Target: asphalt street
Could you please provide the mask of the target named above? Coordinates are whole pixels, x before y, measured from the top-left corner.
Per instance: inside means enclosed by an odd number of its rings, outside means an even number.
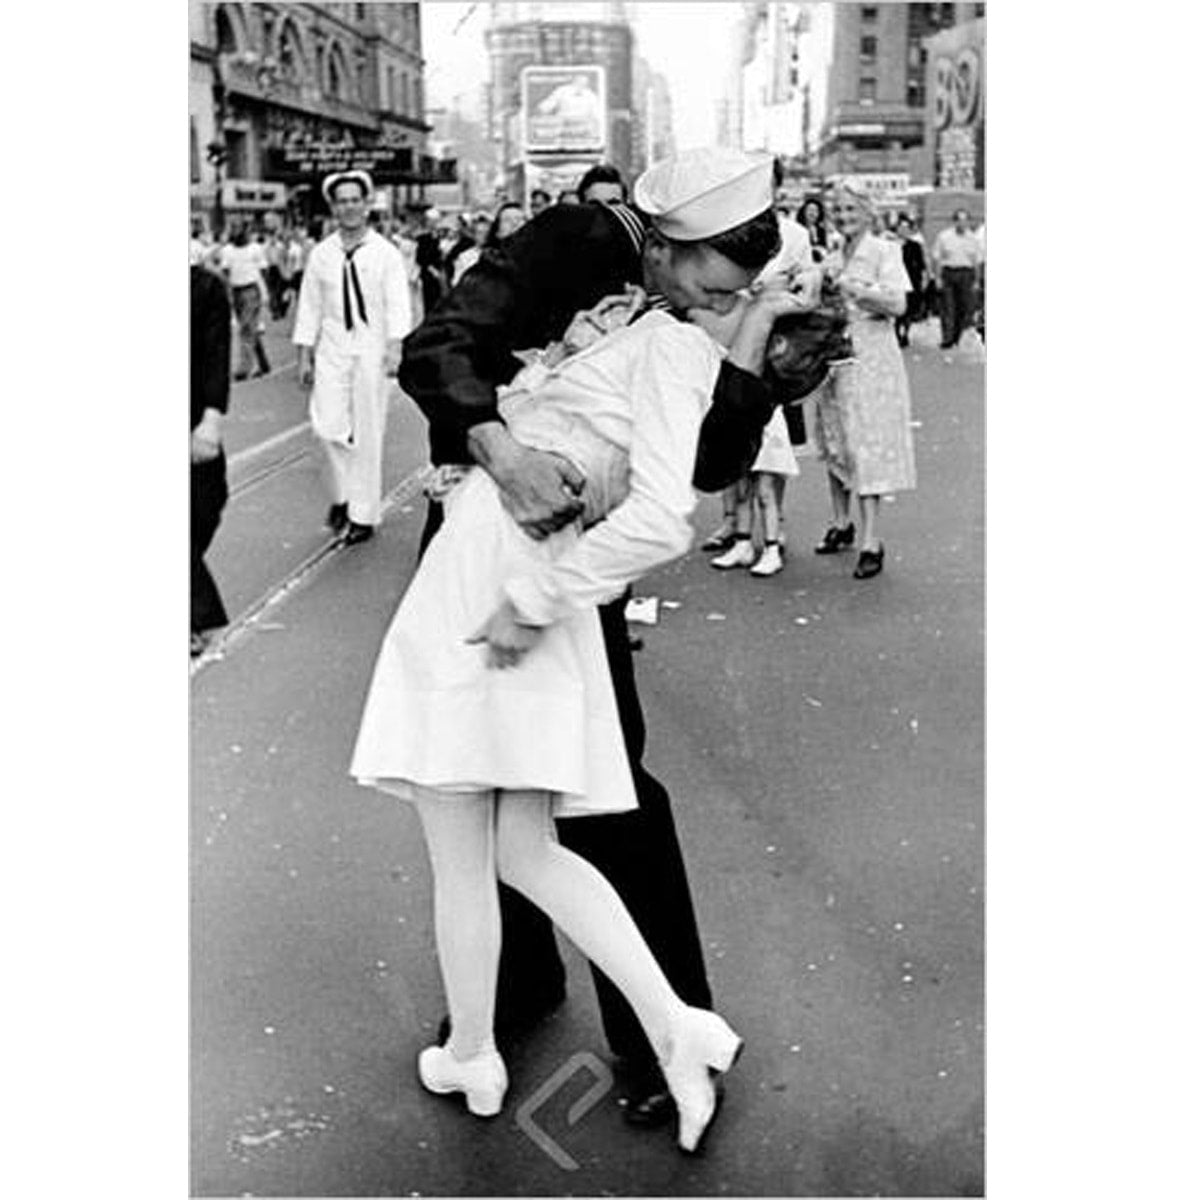
[[[273,374],[235,385],[227,427],[232,497],[209,558],[235,623],[193,671],[191,721],[192,1193],[207,1196],[645,1195],[964,1196],[983,1195],[984,975],[984,361],[977,341],[944,355],[929,324],[908,357],[920,488],[882,506],[886,571],[870,582],[852,579],[853,555],[813,556],[829,512],[823,471],[810,459],[787,490],[787,567],[770,580],[713,570],[699,550],[637,585],[661,604],[636,661],[649,730],[648,764],[672,793],[719,1009],[748,1040],[705,1157],[691,1160],[674,1151],[669,1132],[627,1128],[614,1101],[594,996],[582,960],[568,948],[569,1002],[512,1056],[506,1112],[487,1123],[418,1087],[414,1062],[444,1011],[432,939],[429,870],[414,813],[348,778],[347,763],[378,644],[414,566],[425,502],[416,491],[425,451],[423,419],[394,388],[386,452],[387,516],[374,541],[339,547],[321,527],[327,500],[282,324],[268,335]],[[704,498],[696,519],[701,535],[718,522],[719,499]]]

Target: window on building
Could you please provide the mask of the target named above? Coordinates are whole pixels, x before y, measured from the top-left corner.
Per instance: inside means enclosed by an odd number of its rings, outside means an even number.
[[[423,105],[422,80],[418,77],[413,80],[413,114],[418,120],[423,119]]]
[[[329,55],[329,71],[328,90],[330,95],[336,99],[341,99],[345,96],[346,84],[346,71],[344,61],[339,51],[335,49]]]
[[[318,89],[323,93],[327,90],[327,57],[325,45],[317,45],[315,52],[315,76]]]
[[[944,27],[952,26],[955,22],[955,3],[943,3],[938,6],[940,11],[939,18],[940,24]]]
[[[388,67],[386,74],[387,83],[386,100],[387,108],[391,111],[396,111],[395,71],[393,67]]]
[[[248,139],[245,131],[226,129],[225,141],[228,152],[228,156],[225,168],[225,178],[242,179],[249,177],[248,162]]]
[[[985,16],[985,11],[986,5],[983,3],[977,3],[974,5],[975,15],[977,18],[981,18]]]
[[[925,88],[923,80],[911,78],[907,81],[906,90],[906,104],[912,108],[924,108],[925,102]]]
[[[360,21],[364,20],[366,17],[366,4],[359,3],[354,5],[355,18]]]
[[[198,133],[194,119],[189,118],[190,134],[190,182],[199,183],[201,179],[199,142]]]
[[[281,74],[285,77],[295,77],[300,73],[301,57],[299,35],[293,23],[288,22],[281,31],[279,43],[279,59]]]
[[[864,76],[859,79],[858,97],[859,103],[870,104],[875,103],[877,96],[877,81],[874,77]]]
[[[877,38],[872,35],[860,37],[860,62],[875,62],[877,51]]]
[[[861,20],[865,23],[872,23],[876,21],[878,16],[878,5],[861,5]]]
[[[218,53],[224,54],[237,52],[237,41],[231,20],[223,6],[218,6],[215,17]]]
[[[403,115],[407,116],[410,112],[410,78],[405,72],[401,77],[401,92],[402,104],[401,111]]]

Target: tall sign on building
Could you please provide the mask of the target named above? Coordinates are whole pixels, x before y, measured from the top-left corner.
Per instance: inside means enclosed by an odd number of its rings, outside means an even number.
[[[983,190],[985,177],[984,164],[985,21],[980,20],[953,27],[927,40],[928,80],[927,141],[932,157],[932,181],[936,188],[960,190]]]
[[[628,177],[633,170],[632,33],[621,4],[494,4],[486,40],[492,63],[491,96],[492,138],[500,147],[504,188],[512,198],[527,199],[532,188],[542,187],[553,195],[572,188],[589,165],[603,159],[611,162]]]

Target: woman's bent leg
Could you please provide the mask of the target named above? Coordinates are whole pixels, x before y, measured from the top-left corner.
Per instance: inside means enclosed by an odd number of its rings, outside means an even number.
[[[536,903],[589,959],[612,980],[629,1001],[656,1052],[662,1054],[672,1017],[686,1007],[675,993],[614,888],[600,872],[580,856],[560,845],[555,835],[549,792],[503,792],[498,797],[496,864],[500,878]]]
[[[450,1016],[451,1033],[447,1048],[456,1060],[464,1061],[495,1049],[493,1031],[495,996],[500,947],[500,924],[496,872],[495,827],[495,799],[491,796],[439,793],[432,790],[418,794],[416,803],[429,852],[434,882],[435,929],[438,955]]]

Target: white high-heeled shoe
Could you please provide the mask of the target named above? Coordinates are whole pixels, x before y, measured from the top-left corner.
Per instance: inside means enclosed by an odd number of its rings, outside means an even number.
[[[667,1038],[667,1049],[660,1063],[669,1090],[675,1101],[679,1116],[677,1141],[681,1149],[689,1153],[696,1153],[716,1113],[717,1103],[716,1079],[734,1065],[744,1045],[743,1039],[715,1012],[688,1006],[671,1024]]]
[[[437,1094],[464,1093],[468,1109],[474,1115],[484,1117],[495,1116],[500,1112],[504,1096],[508,1086],[508,1079],[504,1062],[495,1050],[488,1050],[468,1060],[458,1061],[445,1046],[431,1046],[421,1051],[418,1057],[418,1072],[421,1083],[428,1090]]]

